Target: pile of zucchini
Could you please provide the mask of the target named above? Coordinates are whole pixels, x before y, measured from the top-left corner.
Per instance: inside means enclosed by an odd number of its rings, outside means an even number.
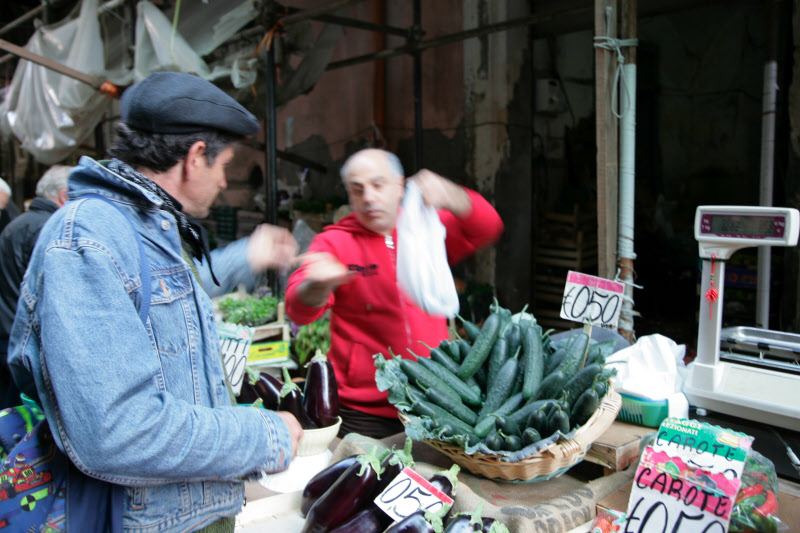
[[[436,347],[430,348],[430,357],[405,358],[395,355],[389,358],[376,354],[376,380],[379,390],[389,390],[389,401],[409,417],[405,432],[415,440],[434,439],[458,444],[470,454],[476,451],[505,456],[504,460],[519,461],[561,438],[568,438],[596,412],[609,387],[609,380],[617,371],[605,367],[605,360],[615,349],[615,341],[594,342],[585,330],[577,330],[569,337],[554,341],[550,337],[551,331],[544,332],[533,316],[524,312],[514,315],[495,301],[490,314],[481,327],[462,319],[466,337],[450,341],[445,339]]]

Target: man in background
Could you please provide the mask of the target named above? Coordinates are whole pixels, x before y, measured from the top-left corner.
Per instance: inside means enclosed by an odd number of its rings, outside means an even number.
[[[21,404],[18,390],[10,376],[7,360],[7,351],[8,339],[16,310],[20,286],[40,231],[50,216],[67,201],[67,183],[71,166],[56,165],[47,170],[37,183],[36,190],[36,198],[32,201],[28,210],[12,220],[0,234],[0,409]]]
[[[11,200],[11,196],[12,192],[10,187],[6,181],[0,178],[0,231],[1,233],[11,220],[20,214],[20,212],[16,205]]]
[[[327,309],[331,309],[331,347],[328,355],[336,374],[343,421],[339,436],[354,432],[376,438],[382,438],[403,431],[396,409],[388,402],[387,393],[377,390],[373,354],[380,352],[388,356],[390,351],[410,358],[409,348],[419,355],[428,356],[423,343],[434,346],[448,336],[445,316],[430,316],[417,306],[398,286],[396,269],[398,249],[396,224],[405,190],[404,172],[399,160],[393,153],[377,149],[366,149],[355,153],[346,160],[340,172],[353,211],[314,237],[302,265],[290,276],[285,300],[287,314],[297,324],[307,324],[321,317]],[[494,208],[480,195],[428,170],[422,170],[408,179],[417,182],[426,204],[435,207],[446,230],[445,244],[449,263],[454,264],[496,241],[503,230],[503,223]]]

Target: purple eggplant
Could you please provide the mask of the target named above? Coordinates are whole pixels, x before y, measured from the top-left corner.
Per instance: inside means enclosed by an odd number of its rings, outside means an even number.
[[[425,514],[424,510],[418,510],[399,521],[392,524],[389,528],[385,530],[385,533],[434,533],[434,527],[425,518]]]
[[[444,529],[444,533],[471,533],[481,531],[482,527],[483,527],[482,516],[483,503],[480,503],[472,514],[466,513],[460,513],[454,516],[448,521],[447,525]]]
[[[377,531],[381,532],[392,524],[392,518],[373,502],[406,467],[413,468],[414,462],[411,453],[413,442],[411,438],[406,438],[404,450],[392,450],[381,462],[381,467],[383,471],[373,490],[373,492],[369,498],[365,511],[370,512],[373,516],[368,520],[377,522],[380,527]]]
[[[444,506],[436,512],[432,512],[421,509],[411,514],[390,526],[384,533],[438,533],[442,532],[442,521],[447,512],[449,512],[450,506]]]
[[[254,386],[250,382],[246,375],[243,380],[241,388],[238,396],[237,397],[237,404],[253,404],[259,397],[259,396]]]
[[[376,514],[369,509],[366,509],[359,512],[347,521],[331,530],[330,533],[381,533],[385,530],[385,526],[381,522]]]
[[[344,523],[351,518],[366,505],[382,472],[380,462],[382,457],[377,456],[377,452],[374,448],[371,453],[357,456],[357,461],[346,470],[337,480],[309,509],[304,526],[301,533],[326,533]]]
[[[501,522],[493,518],[487,517],[482,517],[482,522],[481,533],[509,533],[508,528]]]
[[[283,367],[284,381],[281,392],[281,397],[278,410],[283,411],[287,411],[294,415],[303,429],[317,429],[317,426],[306,413],[303,407],[303,395],[301,390],[296,384],[292,382],[287,368]]]
[[[357,454],[346,457],[322,470],[309,480],[304,488],[302,495],[301,514],[304,518],[311,507],[338,479],[350,466],[356,463]]]
[[[311,419],[320,427],[327,427],[335,424],[339,415],[339,403],[336,377],[331,363],[321,351],[317,350],[316,354],[309,363],[304,390],[304,403],[305,409]]]
[[[482,523],[478,524],[473,523],[469,515],[458,515],[449,521],[443,532],[446,533],[473,533],[479,531],[481,531]]]
[[[383,470],[380,479],[376,485],[374,495],[376,497],[385,490],[394,479],[405,467],[413,468],[415,464],[411,452],[413,442],[411,438],[407,436],[403,450],[393,450],[385,457],[381,463]]]
[[[435,487],[452,498],[454,495],[458,485],[458,481],[457,474],[459,473],[460,469],[459,465],[453,464],[449,470],[443,471],[437,471],[428,481]]]
[[[283,385],[277,378],[266,372],[261,372],[257,380],[254,384],[255,389],[262,401],[265,408],[272,410],[278,410],[280,404],[281,392]]]

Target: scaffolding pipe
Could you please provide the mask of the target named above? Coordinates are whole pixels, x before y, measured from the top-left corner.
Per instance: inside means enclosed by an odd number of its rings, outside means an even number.
[[[778,65],[777,60],[777,9],[775,0],[768,0],[766,7],[767,45],[763,84],[761,152],[760,171],[760,195],[759,200],[761,206],[772,206],[773,190],[777,82]],[[771,280],[771,246],[759,246],[758,252],[756,307],[756,325],[765,329],[769,329],[770,290]]]
[[[275,106],[275,80],[276,72],[273,46],[269,46],[266,51],[266,112],[264,129],[266,165],[266,191],[265,198],[267,207],[266,212],[266,221],[274,226],[277,222],[278,199],[277,194],[277,149],[276,126],[277,112]],[[268,273],[268,284],[272,291],[272,296],[279,297],[279,279],[271,269]]]
[[[350,5],[360,2],[364,0],[338,0],[312,8],[305,9],[301,12],[295,13],[279,18],[279,23],[283,26],[285,26],[310,19],[319,16],[324,15]]]
[[[624,61],[620,69],[619,90],[620,112],[620,130],[619,153],[620,170],[619,181],[618,260],[618,278],[624,285],[624,292],[618,327],[619,333],[631,343],[635,338],[633,318],[635,314],[633,293],[634,287],[634,260],[636,256],[634,249],[635,186],[636,99],[636,46],[627,45],[625,50]],[[623,0],[622,4],[620,25],[623,43],[635,42],[637,30],[637,8],[636,0]]]
[[[42,4],[35,8],[19,17],[11,22],[0,28],[0,35],[2,35],[26,22],[31,19],[35,17],[40,13],[44,11],[44,5]]]
[[[401,46],[329,63],[326,70],[333,70],[358,64],[415,52],[431,48],[462,41],[467,39],[507,30],[522,26],[535,24],[558,18],[570,16],[585,11],[585,8],[576,8],[550,13],[544,13],[480,27],[416,43],[416,45],[408,43]]]

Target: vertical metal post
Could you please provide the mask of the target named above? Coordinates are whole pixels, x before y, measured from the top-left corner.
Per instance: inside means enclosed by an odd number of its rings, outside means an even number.
[[[51,20],[50,13],[50,9],[51,5],[50,0],[42,0],[43,12],[42,21],[45,26],[50,24]]]
[[[762,96],[762,126],[760,176],[760,191],[759,206],[773,206],[773,189],[777,87],[778,65],[777,59],[778,39],[778,10],[775,0],[768,0],[765,7],[766,37],[766,56],[764,64],[764,72]],[[770,312],[771,268],[771,246],[759,246],[758,251],[758,259],[756,305],[756,326],[769,330]]]
[[[277,224],[277,162],[276,125],[275,93],[275,60],[274,47],[270,45],[266,51],[266,107],[264,132],[265,142],[265,158],[266,178],[265,182],[266,214],[266,221],[271,224]],[[274,297],[280,297],[279,290],[279,278],[273,270],[268,272],[268,284]]]
[[[414,106],[415,126],[414,130],[415,146],[415,172],[423,168],[423,150],[422,127],[422,59],[420,49],[413,52],[413,74],[414,96]],[[413,33],[414,45],[418,44],[421,30],[421,0],[414,0],[413,5],[414,32]]]

